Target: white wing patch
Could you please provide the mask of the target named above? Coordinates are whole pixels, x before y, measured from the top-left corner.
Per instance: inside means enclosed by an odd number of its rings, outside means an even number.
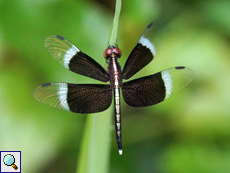
[[[166,99],[171,95],[172,91],[172,82],[173,82],[170,75],[169,70],[165,70],[160,73],[162,73],[162,77],[164,81],[166,90],[166,94],[165,99]]]
[[[70,61],[75,54],[80,51],[76,46],[75,47],[73,44],[71,48],[67,50],[66,54],[65,54],[63,59],[64,63],[63,61],[64,67],[66,67],[68,70],[69,66],[68,66]]]
[[[70,110],[67,102],[67,97],[68,89],[67,84],[63,83],[61,83],[60,85],[59,83],[59,88],[58,92],[57,92],[60,103],[60,105],[63,109],[68,111]]]
[[[140,40],[139,38],[139,43],[140,43],[144,46],[145,46],[150,49],[150,50],[155,57],[157,53],[157,51],[156,53],[155,47],[149,39],[144,37],[145,36],[141,36]]]

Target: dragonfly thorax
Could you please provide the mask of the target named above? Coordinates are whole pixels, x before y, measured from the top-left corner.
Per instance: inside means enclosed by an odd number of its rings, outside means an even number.
[[[115,58],[119,55],[116,55],[116,57],[112,57],[111,55],[109,56],[108,57],[108,58],[110,61],[107,69],[109,74],[110,74],[110,86],[113,88],[120,88],[122,85],[122,78],[121,74],[122,76],[121,68],[118,62],[117,63],[117,58]]]

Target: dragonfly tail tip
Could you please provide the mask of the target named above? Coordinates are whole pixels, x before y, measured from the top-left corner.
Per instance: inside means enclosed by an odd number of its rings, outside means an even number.
[[[119,150],[119,155],[122,155],[122,150]]]

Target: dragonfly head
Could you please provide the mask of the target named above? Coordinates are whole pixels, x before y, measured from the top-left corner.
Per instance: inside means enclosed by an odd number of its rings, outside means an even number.
[[[115,57],[120,58],[122,54],[121,50],[117,47],[109,47],[105,50],[104,55],[104,57],[106,60],[110,58],[111,57]]]

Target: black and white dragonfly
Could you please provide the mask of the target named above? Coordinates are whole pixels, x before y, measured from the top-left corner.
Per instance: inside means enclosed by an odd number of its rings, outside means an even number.
[[[130,78],[152,61],[156,54],[157,46],[154,44],[155,38],[154,34],[155,30],[153,23],[150,23],[144,31],[136,45],[129,56],[122,71],[117,59],[121,57],[122,53],[118,47],[110,46],[104,51],[104,56],[108,65],[107,71],[98,63],[67,40],[59,35],[51,35],[45,39],[45,46],[53,58],[63,66],[73,72],[104,82],[110,82],[110,84],[83,84],[61,83],[46,83],[41,85],[36,88],[33,94],[35,99],[47,105],[64,110],[76,113],[88,114],[100,112],[108,109],[112,102],[112,95],[114,95],[115,125],[116,136],[119,154],[122,154],[121,114],[120,105],[120,89],[122,92],[123,98],[128,105],[135,107],[143,107],[155,105],[167,99],[185,87],[192,81],[194,77],[193,73],[189,68],[182,66],[175,67],[164,70],[155,74],[143,77],[126,82],[122,80],[126,80]]]

